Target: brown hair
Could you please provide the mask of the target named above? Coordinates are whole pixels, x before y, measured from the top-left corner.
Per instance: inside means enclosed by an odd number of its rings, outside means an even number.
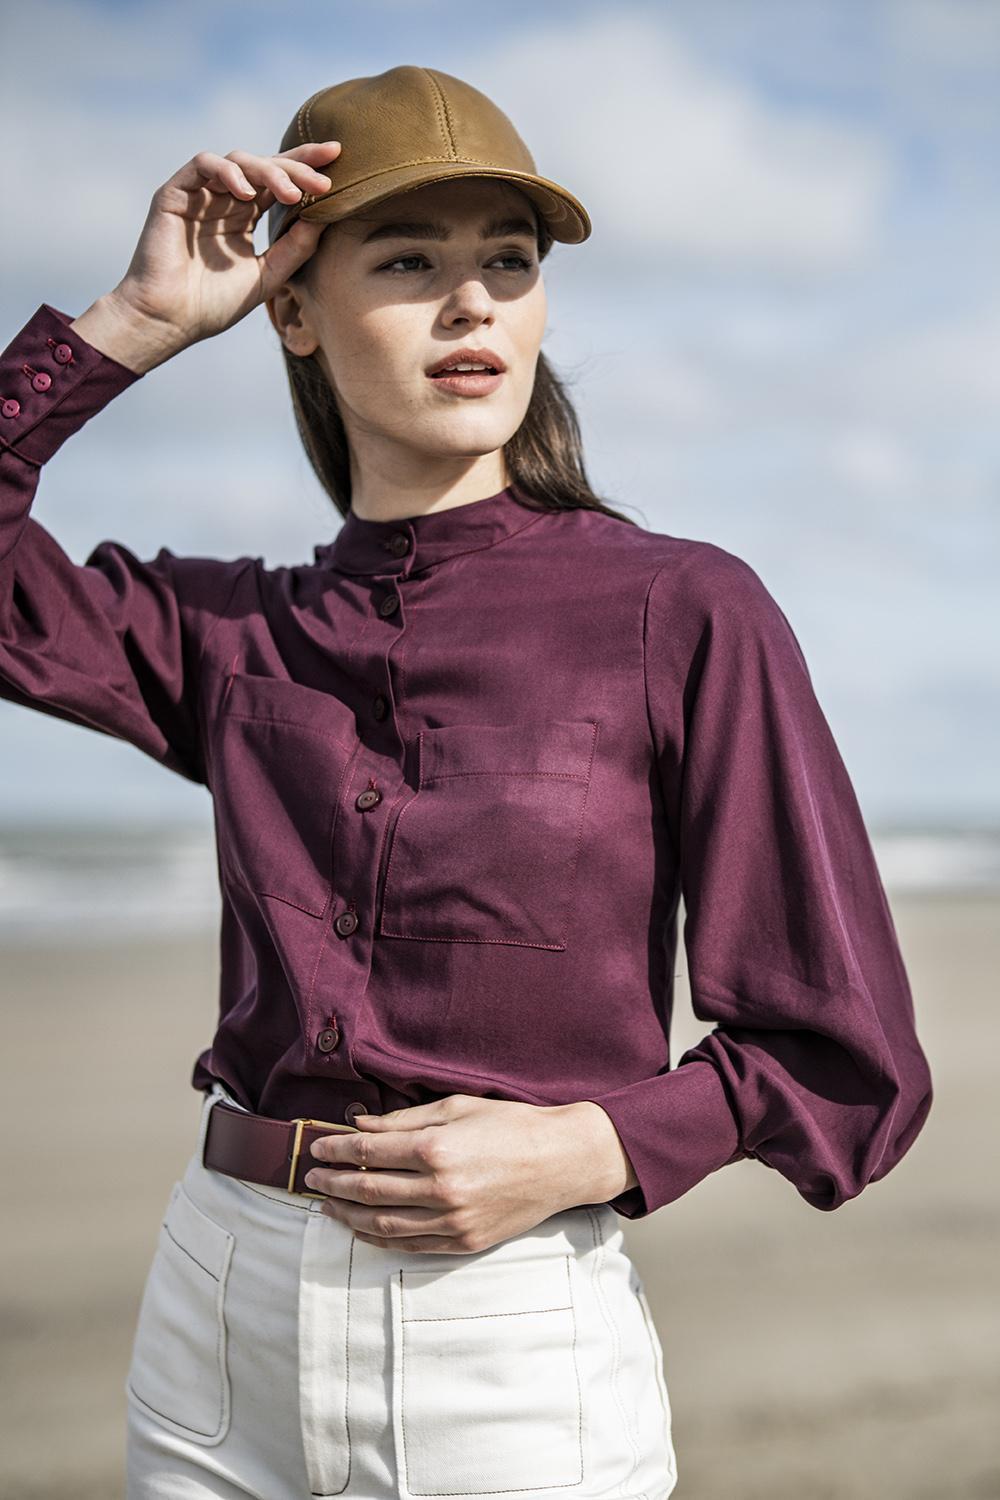
[[[564,385],[543,353],[539,351],[532,394],[522,423],[503,448],[509,484],[518,488],[519,497],[529,508],[539,510],[586,509],[600,511],[632,525],[639,524],[602,500],[591,488],[585,469],[578,418]],[[315,355],[299,356],[282,345],[295,420],[302,444],[317,479],[341,515],[345,517],[352,501],[348,441],[336,397]],[[539,260],[543,260],[554,243],[542,216],[535,210]],[[311,257],[287,279],[291,285],[304,281],[313,262]]]

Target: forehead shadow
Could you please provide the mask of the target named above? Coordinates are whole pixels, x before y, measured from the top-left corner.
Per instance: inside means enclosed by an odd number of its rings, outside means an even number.
[[[416,189],[396,194],[382,203],[341,220],[339,227],[360,245],[400,236],[444,241],[453,237],[456,226],[472,222],[479,230],[482,238],[519,234],[537,239],[536,210],[531,199],[513,184],[486,178],[462,178],[440,184],[425,184]]]

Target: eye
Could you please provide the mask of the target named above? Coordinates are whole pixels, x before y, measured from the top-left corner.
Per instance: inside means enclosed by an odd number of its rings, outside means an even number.
[[[529,270],[533,268],[533,261],[515,252],[510,252],[505,255],[497,258],[505,260],[513,260],[517,262],[516,270]]]
[[[424,261],[426,257],[416,254],[406,256],[402,256],[380,268],[382,270],[395,274],[406,274],[406,272],[393,272],[392,268],[405,262]]]
[[[406,271],[393,272],[392,267],[408,262],[419,261],[426,263],[426,257],[420,254],[415,253],[410,255],[399,257],[379,269],[394,275],[407,275]],[[512,269],[517,273],[531,270],[534,262],[515,252],[511,252],[495,258],[499,260],[514,261],[518,264]]]

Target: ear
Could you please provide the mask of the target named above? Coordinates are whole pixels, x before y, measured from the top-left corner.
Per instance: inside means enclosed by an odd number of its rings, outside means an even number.
[[[308,314],[298,293],[290,284],[284,283],[273,296],[266,299],[265,306],[272,324],[285,346],[296,355],[307,356],[315,352],[319,346],[319,340],[314,334]]]

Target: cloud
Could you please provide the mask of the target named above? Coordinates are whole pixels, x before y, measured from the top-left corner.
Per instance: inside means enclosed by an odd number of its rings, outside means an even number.
[[[1000,64],[1000,18],[994,0],[888,0],[885,10],[889,40],[897,56],[910,62],[928,65],[936,71],[952,69],[964,72],[994,73]]]
[[[612,12],[591,12],[574,28],[572,53],[566,53],[564,27],[541,25],[527,46],[520,36],[478,66],[485,91],[511,104],[518,128],[534,151],[541,174],[556,178],[579,195],[594,220],[594,241],[609,256],[633,259],[664,253],[700,266],[765,266],[784,271],[825,271],[862,261],[878,245],[892,169],[892,155],[876,132],[806,107],[779,106],[737,74],[705,65],[666,20],[643,9],[620,5]]]
[[[896,497],[912,491],[915,478],[912,462],[903,444],[890,433],[875,427],[858,427],[839,434],[832,445],[830,464],[834,478],[874,497]]]
[[[330,70],[307,36],[290,41],[280,9],[266,1],[201,7],[188,3],[104,7],[98,4],[39,0],[34,5],[6,8],[3,24],[2,120],[8,145],[0,170],[5,203],[20,206],[5,250],[7,275],[16,274],[18,288],[39,287],[51,302],[51,288],[90,289],[91,300],[116,284],[125,273],[155,190],[199,150],[273,152],[300,101],[322,83]],[[232,53],[221,52],[215,33],[235,27]],[[350,73],[356,61],[347,45],[340,46],[338,62]],[[266,247],[266,229],[258,224],[258,253]]]
[[[581,411],[589,472],[599,490],[649,527],[716,540],[758,565],[805,636],[809,658],[863,745],[887,716],[901,747],[922,735],[935,684],[958,682],[943,736],[976,745],[977,703],[993,690],[1000,390],[1000,230],[997,6],[956,0],[882,0],[847,7],[836,0],[678,0],[674,3],[529,7],[517,0],[500,12],[433,4],[416,13],[394,3],[338,8],[304,2],[292,27],[277,3],[128,5],[41,0],[5,13],[0,109],[7,145],[0,180],[8,210],[0,304],[11,335],[43,299],[76,314],[123,276],[155,188],[199,149],[273,150],[298,103],[329,79],[377,72],[415,54],[485,90],[510,116],[546,174],[578,193],[595,220],[590,242],[557,248],[546,267],[551,320],[545,346]],[[118,537],[150,557],[162,542],[180,552],[263,556],[270,565],[306,560],[338,524],[298,445],[276,335],[260,307],[222,338],[202,342],[148,376],[80,433],[43,478],[36,514],[80,560],[100,537]],[[953,795],[940,774],[924,788],[929,803]],[[980,786],[996,785],[984,750]]]
[[[904,414],[915,424],[940,422],[942,418],[971,426],[981,422],[995,424],[1000,404],[1000,299],[988,300],[973,312],[948,319],[937,317],[882,337],[867,353],[867,357],[857,371],[855,389],[859,404],[873,401],[890,402],[897,413]]]

